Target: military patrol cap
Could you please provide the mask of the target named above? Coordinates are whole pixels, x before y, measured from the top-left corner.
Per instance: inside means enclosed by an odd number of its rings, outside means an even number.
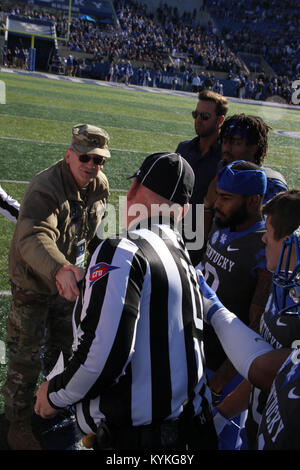
[[[88,124],[79,124],[74,126],[72,130],[72,134],[73,136],[71,144],[74,148],[74,149],[80,153],[87,154],[93,154],[105,157],[106,158],[110,158],[110,153],[107,147],[109,140],[109,136],[107,132],[101,128]]]

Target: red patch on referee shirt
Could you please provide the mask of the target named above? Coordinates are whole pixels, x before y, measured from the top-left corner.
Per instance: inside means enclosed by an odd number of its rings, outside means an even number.
[[[101,262],[90,268],[90,277],[89,275],[90,286],[91,286],[97,281],[105,276],[110,271],[116,269],[118,269],[118,267],[110,265],[106,264],[108,263]]]

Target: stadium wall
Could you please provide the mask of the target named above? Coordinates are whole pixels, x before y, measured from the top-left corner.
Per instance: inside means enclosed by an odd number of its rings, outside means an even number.
[[[151,69],[150,72],[151,80],[149,83],[149,87],[156,87],[168,89],[172,88],[173,79],[177,78],[177,84],[176,89],[181,90],[184,88],[184,73],[179,72],[175,73],[162,72],[161,74],[156,74],[155,70]],[[102,63],[96,63],[91,61],[89,66],[84,69],[81,69],[80,77],[96,79],[108,81],[109,79],[109,72],[110,66],[108,62]],[[218,80],[223,86],[223,95],[235,97],[237,96],[237,83],[231,80],[223,79],[219,78]],[[133,69],[134,73],[130,83],[134,85],[145,85],[145,83],[139,83],[138,72],[138,68],[134,67]],[[185,87],[185,91],[191,91],[192,87],[190,83],[187,83]]]

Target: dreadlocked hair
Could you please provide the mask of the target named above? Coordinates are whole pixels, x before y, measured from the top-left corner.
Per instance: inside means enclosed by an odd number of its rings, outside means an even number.
[[[262,163],[266,155],[268,147],[268,133],[271,128],[260,117],[251,115],[246,115],[243,113],[228,117],[224,122],[221,128],[221,132],[220,136],[221,138],[228,134],[233,135],[235,134],[235,128],[240,128],[245,130],[245,135],[247,135],[247,145],[257,145],[258,147],[255,157],[254,163],[260,166]]]

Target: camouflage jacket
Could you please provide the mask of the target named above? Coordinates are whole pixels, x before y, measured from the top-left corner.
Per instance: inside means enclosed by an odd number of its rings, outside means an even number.
[[[99,176],[90,183],[84,195],[79,190],[65,160],[60,160],[49,168],[38,173],[29,184],[24,196],[9,253],[9,277],[16,286],[39,294],[52,295],[57,292],[55,278],[57,271],[65,264],[75,264],[77,253],[77,242],[85,239],[87,246],[96,235],[96,230],[105,211],[105,207],[109,192],[109,185],[106,176],[101,172]]]

